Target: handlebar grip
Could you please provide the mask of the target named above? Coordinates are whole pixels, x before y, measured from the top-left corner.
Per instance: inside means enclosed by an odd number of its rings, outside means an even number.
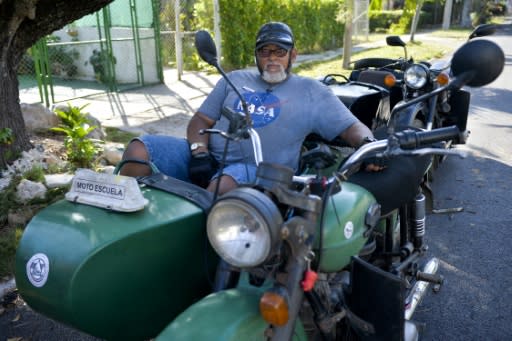
[[[429,145],[438,142],[455,139],[459,138],[461,133],[457,126],[453,125],[448,127],[435,129],[428,131],[417,131],[407,130],[398,132],[394,134],[397,139],[399,144],[401,148],[406,149],[414,149],[423,146]]]

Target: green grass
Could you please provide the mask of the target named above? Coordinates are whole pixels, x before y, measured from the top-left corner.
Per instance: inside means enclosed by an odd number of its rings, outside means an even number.
[[[23,231],[21,228],[0,228],[0,279],[6,276],[10,275],[14,273],[16,247],[22,235]]]
[[[294,68],[294,72],[300,75],[310,77],[316,78],[330,74],[342,74],[346,76],[350,75],[351,69],[342,69],[342,55],[333,59],[326,61],[321,61],[304,63]],[[407,44],[408,57],[413,57],[415,61],[428,61],[434,59],[439,59],[454,50],[448,45],[441,45],[429,42],[421,42],[407,43]],[[399,47],[383,46],[352,54],[351,62],[366,58],[398,58],[404,56],[403,49]]]
[[[472,31],[471,29],[461,28],[452,28],[454,29],[446,30],[437,30],[430,33],[432,35],[436,37],[451,38],[459,39],[462,40],[466,40],[471,32]]]
[[[133,133],[124,131],[120,129],[112,127],[105,127],[105,131],[107,136],[106,139],[107,141],[126,144],[131,141],[134,137],[138,137],[140,135]]]

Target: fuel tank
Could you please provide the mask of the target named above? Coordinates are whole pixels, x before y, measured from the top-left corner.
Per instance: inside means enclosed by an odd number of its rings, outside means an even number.
[[[318,254],[321,247],[319,268],[321,272],[336,272],[341,270],[349,264],[352,256],[358,255],[360,251],[366,243],[368,238],[365,233],[368,229],[367,220],[371,214],[380,214],[370,209],[376,205],[376,200],[372,194],[360,186],[349,182],[344,182],[340,191],[332,196],[326,204],[324,212],[321,245],[317,238],[315,254]]]
[[[213,278],[217,257],[208,244],[205,228],[205,215],[203,209],[180,196],[150,187],[141,187],[142,194],[149,202],[143,210],[130,213],[117,212],[62,200],[48,207],[35,216],[26,228],[19,245],[16,257],[16,282],[21,295],[31,308],[51,318],[95,336],[111,340],[142,340],[154,337],[176,316],[211,290],[209,279]]]

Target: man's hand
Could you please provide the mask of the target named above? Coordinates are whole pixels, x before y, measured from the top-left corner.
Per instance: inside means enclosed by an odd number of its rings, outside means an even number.
[[[189,165],[189,177],[191,182],[205,189],[208,185],[212,176],[216,173],[217,169],[217,161],[212,157],[210,153],[206,152],[201,152],[192,156]]]
[[[380,157],[373,157],[364,161],[361,168],[368,172],[377,172],[381,171],[386,168],[387,168],[388,161],[386,158]]]

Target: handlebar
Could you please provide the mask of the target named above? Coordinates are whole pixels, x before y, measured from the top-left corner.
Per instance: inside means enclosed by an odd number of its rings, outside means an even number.
[[[452,151],[439,148],[428,148],[428,146],[438,142],[454,139],[460,137],[461,133],[456,125],[448,127],[436,129],[428,131],[420,131],[406,130],[395,133],[389,136],[387,140],[381,140],[363,145],[351,155],[339,169],[338,174],[345,176],[352,171],[355,171],[354,166],[366,158],[374,156],[387,157],[402,155],[448,154],[453,154],[462,155],[457,151]]]
[[[419,131],[419,132],[408,130],[398,132],[394,134],[400,147],[404,149],[413,149],[424,146],[433,144],[437,142],[445,141],[459,138],[461,133],[457,126],[449,126],[451,127],[440,128],[428,131]]]

